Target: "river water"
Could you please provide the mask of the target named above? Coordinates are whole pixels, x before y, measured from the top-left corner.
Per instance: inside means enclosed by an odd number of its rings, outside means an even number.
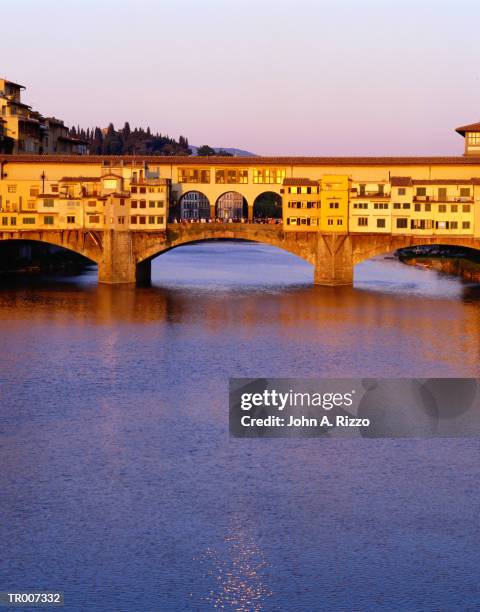
[[[479,609],[479,441],[475,439],[394,440],[353,439],[337,440],[235,440],[228,437],[228,377],[479,376],[480,292],[476,286],[380,257],[356,266],[354,288],[312,288],[312,268],[294,256],[267,246],[243,243],[206,243],[173,250],[154,261],[152,289],[97,286],[95,270],[75,277],[54,277],[3,281],[0,296],[0,495],[1,589],[64,590],[67,610],[150,611],[181,610],[321,610],[450,611]]]

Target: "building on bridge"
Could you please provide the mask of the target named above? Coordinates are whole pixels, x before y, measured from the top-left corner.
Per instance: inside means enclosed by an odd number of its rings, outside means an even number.
[[[37,230],[87,230],[146,231],[165,231],[167,222],[170,180],[158,178],[158,173],[148,171],[142,163],[116,166],[99,164],[74,166],[77,170],[84,170],[82,174],[57,177],[59,172],[52,174],[47,166],[47,173],[44,166],[40,175],[36,172],[29,180],[5,181],[5,171],[0,182],[0,231]],[[72,165],[61,166],[65,170],[71,170]]]
[[[480,135],[479,123],[457,129],[466,139],[464,156],[448,157],[330,158],[326,157],[172,157],[144,156],[0,155],[0,239],[55,240],[55,245],[74,238],[77,251],[84,252],[82,245],[88,241],[91,249],[121,248],[138,263],[144,257],[154,257],[158,243],[176,246],[186,240],[233,237],[267,241],[303,256],[316,266],[317,281],[351,282],[353,265],[364,257],[415,244],[455,244],[480,248],[480,156],[477,152]],[[282,223],[269,228],[253,224],[225,224],[230,220],[253,220],[254,204],[266,194],[282,200]],[[202,224],[202,228],[181,229],[168,224],[170,206],[183,201],[185,214],[207,218],[207,203],[210,220],[220,219],[223,223]],[[111,259],[103,265],[101,278],[133,278],[132,265],[126,273],[115,276]],[[329,258],[343,262],[338,269],[332,264],[324,274],[319,262]]]

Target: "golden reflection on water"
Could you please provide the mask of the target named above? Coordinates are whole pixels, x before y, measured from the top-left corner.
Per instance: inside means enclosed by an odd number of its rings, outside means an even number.
[[[202,555],[193,560],[202,567],[205,577],[210,579],[214,585],[207,594],[203,595],[202,602],[209,605],[215,609],[232,609],[242,612],[257,612],[263,609],[267,599],[272,596],[272,592],[266,582],[265,575],[268,565],[263,553],[245,524],[245,517],[242,522],[241,514],[233,518],[231,529],[225,537],[222,548],[208,547]]]
[[[197,327],[204,333],[217,336],[233,329],[248,341],[254,341],[260,330],[267,333],[269,328],[280,330],[285,340],[297,340],[301,334],[308,334],[308,342],[319,341],[328,351],[344,348],[347,342],[371,344],[383,333],[383,344],[379,349],[394,352],[402,345],[411,342],[425,359],[448,358],[448,345],[452,347],[455,360],[461,355],[461,363],[478,373],[480,329],[480,311],[476,289],[465,287],[462,294],[457,298],[425,297],[361,290],[349,287],[329,288],[301,287],[270,291],[225,291],[217,293],[195,289],[149,288],[137,288],[126,286],[57,284],[45,286],[4,287],[0,293],[0,324],[8,324],[9,328],[48,321],[49,326],[69,326],[71,335],[80,325],[107,326],[112,334],[104,354],[115,361],[115,336],[124,325],[155,325],[157,336],[168,324],[179,324]]]

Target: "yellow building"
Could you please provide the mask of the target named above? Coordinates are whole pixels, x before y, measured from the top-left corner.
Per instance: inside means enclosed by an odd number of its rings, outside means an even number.
[[[480,238],[480,156],[475,156],[477,123],[458,129],[467,139],[465,156],[447,157],[336,158],[314,157],[208,157],[114,156],[0,155],[0,225],[3,232],[23,229],[108,229],[140,231],[166,231],[170,208],[181,209],[182,198],[194,193],[197,200],[202,202],[204,222],[220,218],[229,221],[253,219],[254,203],[268,194],[282,200],[282,227],[285,232],[321,232],[327,234],[385,234],[434,237],[443,236]],[[16,102],[19,87],[9,83],[9,94]]]
[[[170,180],[158,178],[158,172],[148,172],[143,164],[105,166],[97,163],[86,166],[92,174],[81,174],[56,178],[50,168],[47,176],[44,167],[41,173],[33,172],[30,178],[9,180],[4,174],[0,184],[0,226],[2,230],[71,229],[155,230],[165,231],[167,221]],[[58,170],[65,171],[66,167],[59,163],[56,175],[61,174]]]
[[[286,230],[305,231],[318,231],[321,227],[321,209],[320,186],[319,182],[304,178],[292,178],[283,180],[283,195],[282,202],[283,222]]]
[[[68,135],[68,129],[61,120],[53,118],[46,118],[21,101],[21,92],[26,87],[0,77],[0,117],[3,128],[2,145],[0,149],[13,154],[36,154],[49,153],[84,154],[88,153],[87,143],[79,139],[73,138]]]
[[[388,181],[364,182],[353,181],[350,193],[349,218],[349,231],[354,232],[383,233],[391,233],[392,229],[391,220],[391,215],[390,192],[391,186]]]
[[[322,218],[321,231],[327,232],[344,233],[348,232],[349,202],[350,178],[346,175],[327,174],[321,177],[321,198]]]
[[[460,134],[464,137],[465,141],[465,148],[464,155],[480,156],[480,122],[475,123],[467,125],[456,128],[456,132]]]

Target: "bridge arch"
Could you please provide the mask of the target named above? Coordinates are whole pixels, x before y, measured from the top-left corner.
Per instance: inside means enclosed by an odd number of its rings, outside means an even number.
[[[178,202],[174,216],[178,220],[193,220],[210,219],[210,200],[204,193],[198,190],[191,190],[183,193]]]
[[[419,247],[456,247],[467,248],[472,251],[480,253],[480,239],[476,239],[469,237],[441,235],[427,236],[389,235],[371,235],[350,234],[352,250],[352,264],[355,265],[371,258],[382,255],[391,253],[401,249]]]
[[[282,218],[282,199],[281,195],[273,191],[265,191],[256,196],[253,205],[253,218],[262,220],[267,218],[280,219]]]
[[[70,231],[66,230],[60,231],[37,232],[33,231],[21,231],[14,233],[0,232],[0,245],[10,243],[41,244],[49,246],[59,247],[84,257],[97,265],[101,262],[103,254],[103,241],[101,236],[96,232],[85,232],[74,230]]]
[[[248,218],[248,204],[246,198],[240,193],[236,191],[227,191],[218,197],[215,206],[215,217],[223,221],[227,221],[230,219],[237,221]]]
[[[286,235],[280,225],[235,223],[236,224],[220,223],[209,223],[207,224],[177,224],[169,228],[166,236],[154,235],[144,237],[135,234],[133,249],[135,256],[136,264],[140,265],[151,260],[165,252],[182,245],[215,240],[242,240],[272,245],[298,256],[311,264],[315,264],[315,246],[307,241],[298,242],[292,235]]]

